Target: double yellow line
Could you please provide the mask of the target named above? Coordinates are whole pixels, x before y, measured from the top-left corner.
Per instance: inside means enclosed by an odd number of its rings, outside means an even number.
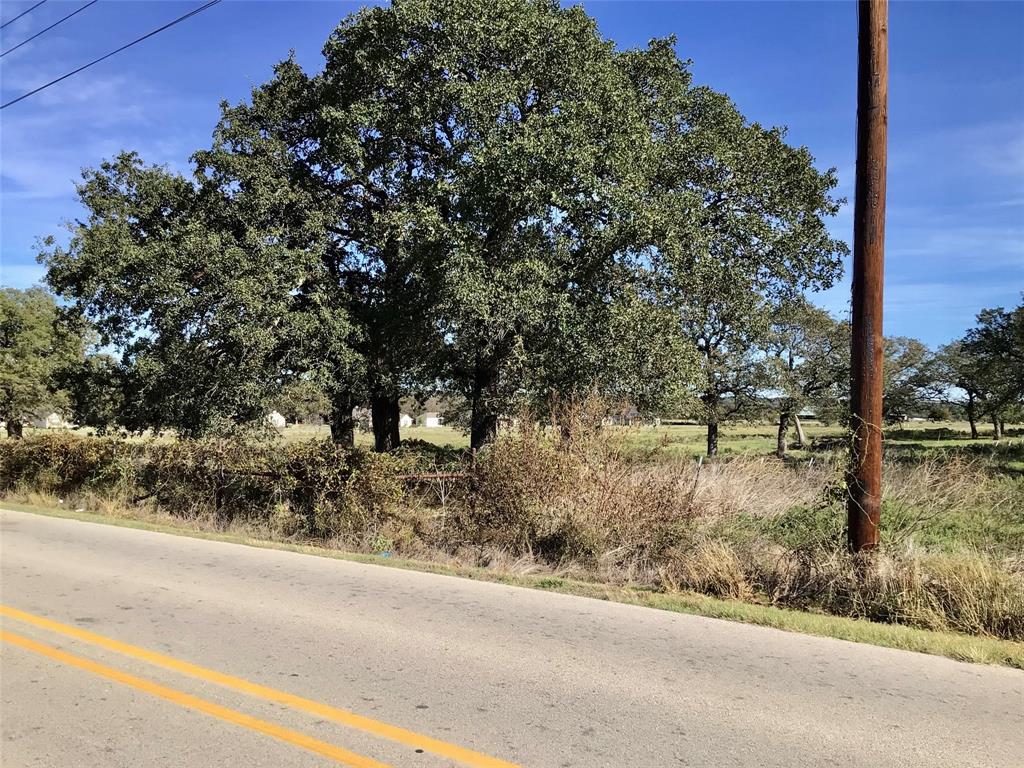
[[[178,659],[0,604],[0,616],[21,622],[257,698],[276,703],[382,738],[459,762],[471,768],[519,768],[515,764],[349,711],[212,670]],[[0,631],[1,641],[98,675],[180,705],[269,736],[278,740],[310,751],[352,768],[389,768],[387,765],[303,734],[244,714],[191,695],[60,650],[7,631]]]

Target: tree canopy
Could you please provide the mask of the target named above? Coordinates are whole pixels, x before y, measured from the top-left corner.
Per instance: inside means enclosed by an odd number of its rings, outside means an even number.
[[[953,366],[957,374],[956,385],[966,389],[969,397],[979,401],[981,411],[993,422],[995,439],[1001,438],[1003,421],[1009,413],[1024,405],[1024,302],[1009,312],[1002,307],[982,310],[978,315],[976,327],[968,330],[963,340],[956,345]]]
[[[834,171],[818,171],[808,150],[787,145],[783,131],[747,121],[726,96],[694,83],[671,38],[619,53],[582,9],[548,0],[397,0],[387,7],[365,8],[343,19],[324,45],[324,70],[309,75],[289,58],[243,104],[225,105],[210,148],[195,153],[192,177],[178,175],[127,152],[85,173],[77,192],[89,216],[75,224],[68,247],[50,241],[42,253],[51,287],[74,302],[119,356],[100,368],[124,393],[124,427],[170,429],[192,436],[261,420],[269,405],[296,386],[320,393],[336,441],[352,443],[354,405],[370,403],[377,449],[397,445],[400,398],[440,391],[466,399],[474,449],[494,438],[499,416],[520,402],[542,408],[560,396],[597,390],[651,411],[698,401],[710,423],[742,410],[766,380],[762,346],[774,311],[806,290],[828,287],[838,275],[845,246],[828,235],[824,221],[837,211]]]
[[[17,289],[3,287],[0,291],[0,420],[4,420],[9,437],[21,437],[24,422],[67,406],[67,393],[59,386],[62,370],[79,362],[84,355],[85,341],[81,327],[62,315],[53,297],[41,288]]]

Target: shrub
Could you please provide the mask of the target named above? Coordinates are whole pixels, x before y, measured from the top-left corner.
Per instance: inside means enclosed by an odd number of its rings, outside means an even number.
[[[217,439],[144,444],[139,447],[139,500],[153,498],[157,507],[174,515],[184,517],[212,516],[219,524],[226,524],[234,520],[266,520],[281,497],[278,477],[279,467],[275,456],[258,443],[236,440]]]
[[[114,438],[81,438],[65,432],[56,432],[22,440],[0,440],[0,489],[6,491],[17,485],[27,485],[40,492],[63,494],[85,489],[115,493],[124,491],[134,483],[135,475],[132,451],[128,444]]]

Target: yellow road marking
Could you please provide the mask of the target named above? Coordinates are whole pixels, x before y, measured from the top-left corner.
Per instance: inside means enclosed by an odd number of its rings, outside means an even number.
[[[82,669],[182,706],[269,736],[293,746],[302,748],[331,759],[343,765],[355,768],[390,768],[385,764],[316,739],[302,733],[270,723],[197,697],[156,683],[34,641],[16,634],[0,630],[0,641],[14,645],[65,664]]]
[[[144,661],[168,669],[229,688],[255,697],[274,702],[387,739],[449,759],[458,761],[472,768],[521,768],[515,764],[349,711],[235,677],[96,634],[82,629],[31,614],[0,604],[0,615],[14,619]]]

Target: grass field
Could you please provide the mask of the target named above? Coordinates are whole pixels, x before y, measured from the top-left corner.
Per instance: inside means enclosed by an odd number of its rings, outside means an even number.
[[[968,422],[907,422],[902,427],[886,429],[886,445],[890,451],[902,454],[912,454],[951,449],[964,449],[973,452],[984,452],[993,445],[990,430],[983,429],[978,440],[971,441]],[[687,423],[608,428],[624,436],[628,444],[640,451],[655,451],[668,458],[704,455],[706,446],[706,426]],[[721,455],[764,455],[775,454],[777,425],[766,423],[738,423],[722,426],[719,448]],[[428,428],[415,426],[401,430],[403,440],[419,440],[436,445],[460,448],[468,447],[468,435],[460,429],[449,427]],[[290,425],[282,431],[282,439],[287,442],[329,438],[329,428],[325,426]],[[812,420],[804,423],[805,432],[812,441],[840,441],[843,436],[843,428],[838,425],[825,426]],[[373,443],[372,433],[356,431],[356,445],[370,447]],[[1021,442],[1019,431],[1007,424],[1007,436],[1003,442]],[[793,458],[808,458],[812,452],[790,449]],[[1024,462],[1016,462],[1014,468],[1024,473]],[[796,439],[791,429],[790,443]]]
[[[907,460],[925,459],[940,454],[958,454],[985,459],[995,459],[1001,471],[1024,476],[1024,425],[1008,425],[1003,440],[997,445],[992,439],[991,428],[982,424],[978,440],[971,440],[968,422],[951,421],[947,422],[908,422],[899,427],[890,427],[885,430],[886,457]],[[656,461],[703,456],[706,450],[706,426],[692,423],[664,423],[660,426],[608,427],[608,431],[622,439],[625,448]],[[719,450],[721,456],[769,456],[775,454],[777,425],[763,422],[726,424],[721,428]],[[804,421],[804,429],[812,445],[812,450],[789,449],[789,457],[794,461],[808,460],[822,454],[822,449],[841,447],[844,433],[840,425],[824,425],[814,421]],[[468,448],[468,434],[459,428],[444,426],[431,428],[415,426],[401,429],[402,440],[419,441],[443,447]],[[327,425],[289,425],[278,433],[278,439],[285,444],[329,439],[330,431]],[[356,445],[363,448],[373,448],[373,433],[356,429]],[[130,441],[162,441],[174,439],[169,433],[155,438],[148,434],[128,437]],[[44,434],[49,430],[28,428],[25,436]],[[86,429],[73,429],[71,433],[85,436],[93,432]],[[789,438],[791,447],[797,436],[791,428]]]

